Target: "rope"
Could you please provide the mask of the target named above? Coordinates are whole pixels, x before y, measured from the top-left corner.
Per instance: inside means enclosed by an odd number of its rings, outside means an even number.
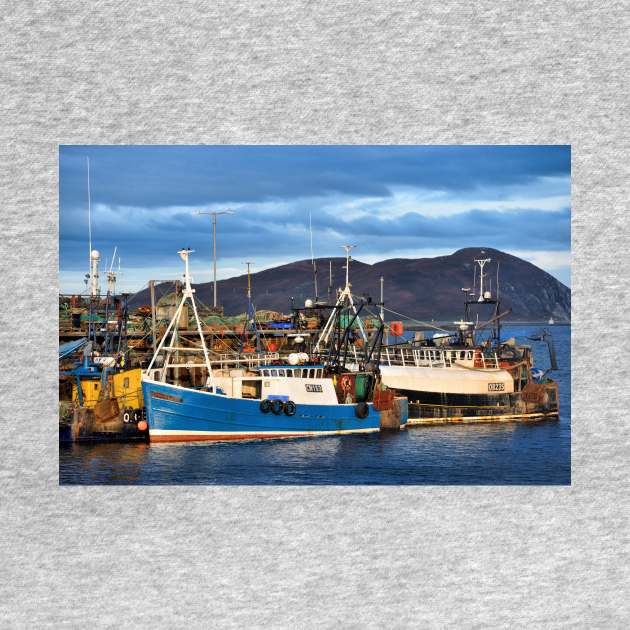
[[[387,311],[393,314],[403,318],[407,320],[439,331],[448,333],[453,332],[448,330],[420,320],[415,319],[403,314],[397,312],[389,308],[383,307],[383,310]],[[375,317],[380,317],[368,308],[366,304],[364,307],[369,313]],[[358,299],[361,299],[357,296],[352,295]]]

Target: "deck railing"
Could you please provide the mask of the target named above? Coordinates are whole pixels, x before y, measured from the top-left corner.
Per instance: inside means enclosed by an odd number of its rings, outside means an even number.
[[[250,368],[254,368],[279,359],[279,353],[273,353],[230,354],[211,355],[210,365],[212,369],[221,369],[245,367]],[[191,361],[180,363],[168,363],[168,368],[205,369],[207,365],[202,361],[192,362]],[[163,369],[162,365],[147,372],[148,376],[153,379],[158,379]],[[201,349],[193,348],[174,348],[182,353],[199,351]]]
[[[381,364],[391,366],[444,368],[459,365],[476,368],[487,369],[497,369],[499,365],[497,353],[487,354],[471,349],[464,350],[456,349],[397,347],[384,346],[381,353]]]

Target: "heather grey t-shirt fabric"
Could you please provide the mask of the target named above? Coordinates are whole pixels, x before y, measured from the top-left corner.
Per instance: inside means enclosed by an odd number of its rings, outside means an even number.
[[[3,454],[0,460],[0,628],[336,627],[491,628],[499,627],[626,628],[628,619],[627,378],[628,321],[623,309],[627,300],[628,64],[628,3],[311,2],[185,3],[174,5],[148,1],[140,3],[4,3],[0,42],[2,76],[0,265],[5,295],[0,326]],[[573,145],[573,455],[571,487],[58,487],[57,425],[57,152],[59,143],[560,143]]]

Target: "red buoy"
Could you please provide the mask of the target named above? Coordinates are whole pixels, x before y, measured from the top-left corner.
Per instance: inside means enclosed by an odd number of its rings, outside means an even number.
[[[143,420],[142,420],[138,423],[137,427],[139,431],[146,431],[148,427],[147,422]]]
[[[390,324],[390,331],[392,335],[399,337],[403,335],[403,323],[400,321],[392,321]]]

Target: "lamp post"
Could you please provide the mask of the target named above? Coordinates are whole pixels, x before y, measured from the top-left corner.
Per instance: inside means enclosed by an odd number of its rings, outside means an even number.
[[[217,276],[216,271],[217,249],[217,241],[216,237],[217,231],[217,215],[234,214],[235,212],[231,208],[223,211],[212,211],[210,212],[198,211],[194,214],[201,215],[207,215],[212,217],[213,235],[213,285],[214,283],[213,292],[213,305],[215,309],[217,306]]]

